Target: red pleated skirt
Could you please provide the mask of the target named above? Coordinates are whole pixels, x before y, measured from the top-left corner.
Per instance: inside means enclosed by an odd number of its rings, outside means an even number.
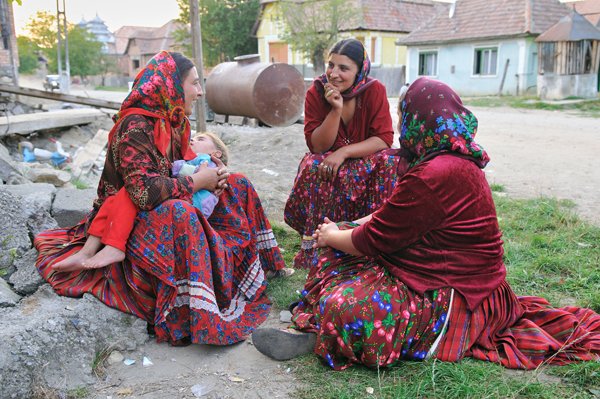
[[[381,207],[386,199],[391,195],[398,180],[408,170],[408,163],[397,148],[380,151],[363,158],[345,160],[339,169],[336,177],[332,182],[321,180],[318,173],[318,166],[331,153],[319,154],[307,153],[300,163],[297,176],[283,212],[285,222],[302,236],[302,246],[294,260],[294,267],[308,269],[317,266],[317,250],[312,248],[313,243],[312,236],[317,227],[327,217],[335,222],[356,220],[373,212]]]
[[[251,184],[244,176],[233,174],[229,180],[229,186],[220,197],[218,205],[208,221],[192,204],[178,200],[169,200],[152,210],[139,212],[127,245],[125,261],[100,269],[71,272],[53,272],[51,265],[79,251],[85,242],[85,233],[83,223],[68,229],[57,229],[41,233],[35,239],[35,246],[39,253],[36,265],[40,273],[60,295],[79,297],[86,293],[91,293],[108,306],[137,316],[155,325],[158,342],[166,341],[176,344],[191,342],[222,345],[235,343],[244,339],[269,315],[270,303],[265,293],[266,283],[265,272],[282,269],[284,265],[278,246],[257,194]]]

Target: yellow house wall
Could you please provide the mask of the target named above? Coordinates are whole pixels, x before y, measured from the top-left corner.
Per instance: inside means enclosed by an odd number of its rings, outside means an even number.
[[[341,33],[339,38],[344,38],[353,37],[363,41],[368,52],[372,59],[370,60],[374,66],[389,67],[397,67],[406,64],[406,46],[398,46],[394,43],[400,38],[406,36],[406,34],[390,32],[372,31],[351,31]],[[376,50],[373,52],[372,48],[373,39],[376,39]],[[371,56],[374,52],[375,57]]]
[[[390,32],[370,31],[351,31],[340,33],[340,39],[351,37],[359,38],[363,39],[368,52],[372,54],[371,48],[372,38],[376,38],[375,58],[371,60],[374,66],[391,67],[395,67],[406,64],[407,51],[405,46],[396,46],[394,41],[406,36],[406,34]],[[258,43],[258,50],[261,62],[267,62],[270,58],[268,52],[268,43],[273,42],[282,42],[281,36],[284,31],[283,20],[279,15],[279,6],[277,2],[265,4],[263,11],[261,20],[256,34]],[[298,65],[310,63],[303,54],[290,49],[288,51],[288,63]]]

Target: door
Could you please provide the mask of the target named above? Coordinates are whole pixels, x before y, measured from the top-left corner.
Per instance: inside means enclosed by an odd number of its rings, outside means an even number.
[[[281,42],[269,42],[269,62],[277,62],[288,63],[288,47],[287,43]]]

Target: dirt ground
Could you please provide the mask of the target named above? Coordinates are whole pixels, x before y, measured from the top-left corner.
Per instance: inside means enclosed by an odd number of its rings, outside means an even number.
[[[562,112],[507,109],[473,108],[480,121],[478,139],[493,159],[485,170],[490,183],[503,184],[508,195],[514,198],[533,198],[541,196],[550,196],[572,200],[576,205],[575,211],[585,220],[600,226],[600,169],[598,120]],[[149,342],[135,352],[124,355],[137,361],[135,365],[125,366],[122,362],[109,367],[107,381],[97,384],[95,397],[166,398],[193,398],[191,387],[198,384],[209,391],[207,398],[291,398],[298,383],[288,365],[272,361],[256,351],[249,341],[229,347],[192,346],[185,348],[173,348],[166,345]],[[306,150],[301,124],[283,128],[272,128],[210,124],[209,129],[219,133],[231,149],[230,168],[247,174],[254,184],[271,220],[282,223],[282,211],[294,178],[298,163]],[[277,326],[279,311],[273,311],[268,324]],[[155,365],[148,367],[142,367],[142,356],[148,356]]]

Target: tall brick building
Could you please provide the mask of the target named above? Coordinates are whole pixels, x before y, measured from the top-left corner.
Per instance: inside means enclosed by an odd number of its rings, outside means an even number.
[[[18,53],[14,23],[14,18],[12,4],[9,0],[0,0],[0,83],[12,82],[18,85]]]

